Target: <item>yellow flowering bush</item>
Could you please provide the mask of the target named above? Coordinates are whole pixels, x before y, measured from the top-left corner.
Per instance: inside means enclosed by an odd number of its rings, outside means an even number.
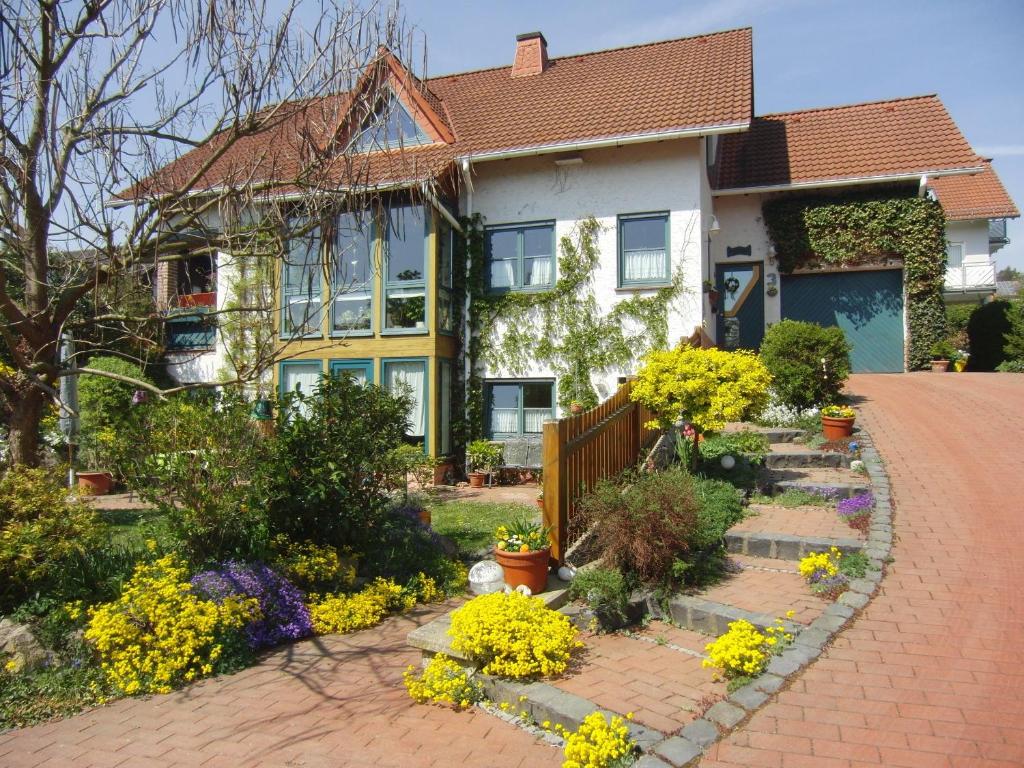
[[[509,594],[498,592],[475,597],[452,614],[450,632],[453,648],[481,663],[483,672],[510,678],[523,678],[546,675],[559,675],[567,668],[572,652],[583,645],[577,638],[577,631],[566,616],[546,607],[541,599],[516,592]]]
[[[402,678],[411,698],[418,703],[432,702],[449,704],[458,709],[463,709],[481,700],[483,696],[483,688],[479,681],[472,680],[466,670],[445,654],[437,654],[426,666],[420,675],[416,675],[416,668],[410,664]]]
[[[139,564],[118,600],[89,609],[89,620],[84,636],[96,649],[105,675],[110,683],[125,694],[169,692],[175,687],[213,673],[224,650],[223,636],[241,628],[260,613],[256,600],[229,598],[220,603],[199,599],[192,591],[185,568],[174,555],[167,555],[150,564]]]
[[[294,542],[284,535],[279,533],[272,541],[272,547],[274,551],[273,566],[296,584],[307,588],[319,584],[333,583],[345,587],[351,586],[355,581],[357,557],[346,551],[343,558],[335,547],[324,545],[318,545],[310,541],[302,543]]]
[[[777,619],[775,625],[766,628],[763,633],[748,621],[742,619],[730,623],[727,632],[704,647],[709,657],[702,662],[703,667],[714,667],[720,669],[726,678],[753,677],[759,675],[767,665],[770,657],[793,639],[792,635],[786,632],[781,619]],[[789,611],[786,618],[792,618],[793,612]]]
[[[841,552],[836,547],[832,547],[829,552],[811,553],[800,560],[799,565],[799,574],[808,581],[818,573],[828,576],[834,576],[838,574],[840,569]]]
[[[698,432],[719,431],[729,422],[742,420],[746,415],[759,413],[768,404],[768,390],[773,378],[757,355],[747,351],[728,351],[690,347],[682,347],[671,350],[655,350],[645,356],[630,396],[656,413],[659,425],[668,428],[682,415],[693,423]]]
[[[556,724],[555,728],[565,739],[563,768],[615,768],[631,764],[637,744],[630,738],[628,726],[623,718],[614,714],[609,722],[601,712],[595,711],[586,717],[578,729],[573,733]]]
[[[410,599],[401,586],[388,579],[379,578],[358,592],[350,594],[328,594],[322,597],[312,593],[308,604],[314,632],[319,635],[351,632],[372,627],[379,623],[392,612],[398,610],[408,610],[415,605],[415,595]]]

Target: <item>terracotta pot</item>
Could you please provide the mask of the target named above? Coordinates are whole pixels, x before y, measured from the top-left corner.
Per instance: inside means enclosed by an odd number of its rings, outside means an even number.
[[[538,508],[543,511],[544,509],[544,500],[540,498],[534,500]]]
[[[851,436],[853,427],[855,421],[855,417],[847,418],[841,418],[822,416],[821,419],[824,439],[828,441],[837,440]]]
[[[77,472],[79,490],[88,495],[105,495],[110,492],[113,481],[113,477],[111,473],[107,472]]]
[[[514,589],[520,585],[526,585],[534,595],[539,594],[546,589],[550,556],[550,549],[546,548],[542,550],[527,552],[511,552],[495,549],[495,558],[504,571],[505,583]]]
[[[418,514],[420,522],[425,526],[429,527],[432,522],[432,516],[430,510],[425,509],[421,509]]]
[[[481,472],[470,472],[468,476],[470,487],[477,488],[482,488],[484,483],[485,474]]]
[[[949,370],[950,362],[949,360],[931,360],[931,368],[932,372],[946,372]]]
[[[572,403],[570,406],[570,412],[575,415],[583,413],[584,408],[581,404],[577,403]]]

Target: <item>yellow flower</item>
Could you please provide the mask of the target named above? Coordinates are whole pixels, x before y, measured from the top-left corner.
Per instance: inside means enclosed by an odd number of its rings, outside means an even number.
[[[636,745],[629,736],[629,728],[620,716],[612,716],[610,723],[601,712],[596,711],[587,716],[579,728],[574,732],[562,730],[565,740],[563,768],[608,768],[615,765],[621,765],[625,759],[636,751]]]
[[[412,666],[405,672],[403,679],[410,696],[418,703],[432,702],[449,704],[457,709],[464,709],[483,698],[483,687],[478,681],[472,680],[467,672],[456,662],[444,654],[436,654],[424,669],[422,675],[417,676]]]

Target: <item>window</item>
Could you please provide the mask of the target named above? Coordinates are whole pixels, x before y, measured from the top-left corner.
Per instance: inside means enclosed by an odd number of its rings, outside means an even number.
[[[409,426],[406,434],[409,442],[416,443],[423,443],[426,449],[427,397],[427,361],[422,359],[399,359],[382,361],[382,375],[385,389],[393,393],[403,393],[411,398],[411,402],[408,417]]]
[[[330,362],[330,371],[332,376],[337,377],[344,375],[350,376],[358,383],[364,385],[368,383],[372,384],[374,380],[373,373],[373,361],[368,359],[361,359],[357,360],[335,360]]]
[[[554,239],[554,224],[538,224],[513,227],[499,227],[488,230],[487,235],[488,262],[487,267],[488,288],[495,291],[545,289],[553,286],[555,274]]]
[[[322,371],[322,363],[318,360],[312,361],[290,361],[281,363],[279,382],[279,392],[283,396],[289,393],[298,393],[305,397],[312,395],[317,389]],[[309,406],[305,403],[296,403],[296,410],[304,416],[308,414]]]
[[[619,286],[665,284],[669,283],[668,213],[619,216]]]
[[[947,245],[947,269],[958,269],[962,267],[963,263],[963,243],[948,242]]]
[[[388,208],[386,216],[385,251],[386,262],[385,273],[385,329],[426,329],[426,248],[425,243],[426,221],[423,207],[418,205],[406,205]]]
[[[332,334],[369,333],[372,329],[373,249],[373,232],[368,215],[364,212],[342,213],[335,220],[333,240],[334,277],[332,287]]]
[[[438,235],[438,328],[443,332],[454,333],[453,265],[453,239],[451,227],[443,217],[439,217]]]
[[[320,277],[321,269],[320,251],[321,237],[319,227],[314,227],[311,231],[303,235],[290,238],[287,242],[284,258],[282,282],[283,286],[282,308],[283,312],[282,330],[285,335],[307,336],[321,334],[322,300]],[[304,229],[304,223],[294,220],[290,225],[297,230]]]
[[[439,383],[440,403],[439,426],[440,435],[439,440],[439,454],[445,456],[451,454],[451,419],[452,397],[452,362],[448,360],[439,360]]]
[[[359,152],[390,148],[405,145],[431,143],[431,139],[425,134],[399,99],[392,94],[388,99],[382,100],[375,111],[364,121],[359,134],[353,143],[354,150]]]
[[[489,422],[489,434],[492,438],[520,436],[539,436],[543,431],[543,421],[553,418],[554,412],[553,382],[496,382],[486,386],[487,407]]]
[[[182,314],[170,316],[167,321],[165,343],[168,351],[185,350],[212,349],[215,344],[216,325],[212,318],[206,316],[203,308],[197,308],[197,312],[193,314]]]

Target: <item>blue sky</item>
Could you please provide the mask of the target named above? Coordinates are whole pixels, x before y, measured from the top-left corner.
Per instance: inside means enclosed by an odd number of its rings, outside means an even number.
[[[561,1],[476,2],[469,0],[403,0],[407,20],[417,26],[426,40],[429,75],[511,64],[516,33],[539,30],[545,34],[551,57],[744,26],[754,28],[755,107],[757,114],[937,92],[975,150],[994,159],[993,164],[1020,209],[1024,203],[1024,0],[739,0]],[[1009,265],[1024,271],[1024,223],[1014,219],[1009,225],[1010,244],[995,255],[999,267]]]

